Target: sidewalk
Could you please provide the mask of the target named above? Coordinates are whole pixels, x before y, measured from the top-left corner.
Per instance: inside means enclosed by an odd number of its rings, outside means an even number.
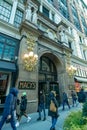
[[[28,123],[26,123],[26,118],[24,117],[22,117],[20,124],[20,126],[16,129],[19,130],[30,130],[28,129],[33,130],[50,130],[51,122],[51,118],[47,116],[47,117],[46,121],[37,121],[38,115],[38,113],[33,113],[28,115],[32,118],[30,122]],[[64,111],[62,111],[62,107],[59,107],[59,115],[60,115],[57,122],[56,126],[56,130],[63,130],[63,125],[64,121],[68,114],[72,111],[77,111],[82,109],[80,108],[82,108],[80,104],[76,107],[71,107],[70,111],[66,105],[66,107]],[[1,129],[4,130],[8,130],[6,129],[11,130],[12,130],[11,126],[9,125],[11,124],[4,124],[3,128]],[[46,109],[46,111],[46,115],[48,112]]]

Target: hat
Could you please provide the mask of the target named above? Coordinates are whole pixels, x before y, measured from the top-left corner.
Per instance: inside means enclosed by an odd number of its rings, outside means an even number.
[[[22,95],[25,96],[26,94],[26,92],[23,92]]]

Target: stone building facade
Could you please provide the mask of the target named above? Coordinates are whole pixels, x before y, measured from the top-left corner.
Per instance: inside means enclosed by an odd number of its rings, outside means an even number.
[[[38,100],[40,90],[44,91],[46,99],[46,108],[48,105],[48,95],[51,90],[55,90],[57,94],[57,99],[60,105],[62,101],[62,91],[66,91],[70,99],[70,94],[71,90],[80,91],[76,89],[83,87],[87,91],[87,7],[82,0],[78,1],[72,0],[14,0],[16,1],[10,0],[1,0],[0,3],[0,93],[0,97],[1,107],[4,102],[4,100],[9,91],[10,87],[15,86],[19,89],[19,99],[22,94],[22,92],[26,91],[28,99],[28,112],[33,112],[37,110]],[[30,44],[32,39],[35,45],[33,49],[34,53],[38,55],[38,59],[36,67],[33,71],[28,71],[24,66],[24,53],[28,53],[27,42],[27,37],[30,37]],[[67,66],[69,70],[70,65],[76,68],[76,73],[72,74],[72,70],[67,73]]]

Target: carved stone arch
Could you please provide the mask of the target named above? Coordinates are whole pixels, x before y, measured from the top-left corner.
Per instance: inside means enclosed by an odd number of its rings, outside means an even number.
[[[41,49],[39,53],[39,60],[41,56],[46,56],[53,61],[56,67],[58,72],[63,70],[64,68],[64,63],[63,58],[57,53],[50,50],[42,49]]]

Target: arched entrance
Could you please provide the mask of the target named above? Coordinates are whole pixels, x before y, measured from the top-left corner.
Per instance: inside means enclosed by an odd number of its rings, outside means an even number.
[[[38,94],[39,96],[39,93],[41,90],[44,91],[46,100],[46,109],[48,106],[48,96],[51,90],[52,90],[56,91],[57,97],[56,97],[59,104],[60,104],[60,100],[59,89],[59,84],[57,80],[57,75],[58,77],[57,72],[57,70],[55,65],[53,61],[50,59],[52,58],[50,58],[45,55],[44,55],[40,58],[39,69],[39,81]]]

